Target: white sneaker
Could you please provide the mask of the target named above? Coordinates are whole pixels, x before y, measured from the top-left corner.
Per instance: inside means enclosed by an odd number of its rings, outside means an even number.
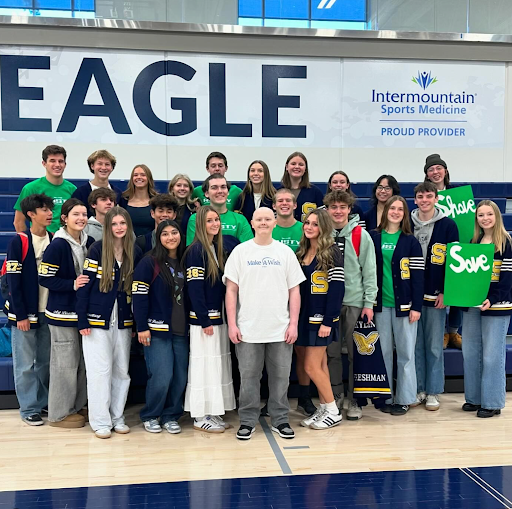
[[[336,415],[331,413],[327,410],[324,410],[322,414],[319,419],[318,419],[310,425],[310,429],[319,429],[317,430],[327,429],[339,425],[342,421],[342,417],[341,413]]]
[[[130,427],[123,423],[121,423],[114,426],[114,431],[119,434],[128,434],[130,431]]]
[[[144,421],[144,427],[147,432],[154,433],[158,433],[162,432],[162,429],[157,419],[150,419],[152,420]]]
[[[168,433],[172,434],[176,434],[181,433],[182,430],[181,427],[177,421],[168,421],[163,425],[164,429],[166,429]]]
[[[232,428],[232,425],[224,421],[221,416],[212,416],[210,417],[219,423],[224,429],[228,429]]]
[[[426,409],[430,411],[437,411],[440,407],[439,396],[435,394],[435,395],[428,394],[426,398]]]
[[[95,431],[95,436],[98,438],[103,439],[107,439],[111,437],[111,430],[108,428],[101,428]]]
[[[426,401],[427,397],[427,395],[425,392],[421,392],[417,394],[416,399],[413,403],[408,406],[410,407],[414,407],[418,406],[422,404]]]
[[[311,416],[305,419],[300,422],[300,425],[304,427],[310,427],[313,422],[320,418],[324,410],[319,407],[318,407],[315,413]]]
[[[209,433],[225,433],[225,428],[218,421],[211,416],[205,416],[199,419],[194,419],[194,423],[193,427],[197,430]]]
[[[347,413],[347,419],[350,420],[355,421],[361,419],[363,414],[362,409],[357,403],[355,400],[351,400],[349,404],[349,407]]]

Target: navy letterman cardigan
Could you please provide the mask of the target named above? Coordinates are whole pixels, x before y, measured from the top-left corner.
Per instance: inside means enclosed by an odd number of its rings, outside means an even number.
[[[71,247],[65,239],[58,238],[53,240],[44,252],[43,259],[39,268],[39,284],[49,289],[49,294],[45,314],[49,325],[65,327],[77,327],[78,323],[78,315],[76,309],[76,292],[74,288],[74,283],[77,277],[74,264]],[[85,246],[90,247],[94,242],[93,237],[89,237]]]
[[[133,324],[133,317],[131,309],[131,296],[125,292],[121,282],[121,288],[119,288],[120,280],[120,266],[115,262],[112,275],[113,283],[112,289],[107,293],[101,292],[99,286],[102,277],[104,277],[101,264],[102,260],[102,241],[97,241],[90,248],[84,263],[83,274],[89,276],[89,282],[78,290],[76,307],[78,316],[78,329],[96,328],[108,330],[110,325],[110,320],[116,301],[118,305],[118,329],[132,328]],[[134,245],[134,266],[136,266],[142,255],[140,248]]]
[[[214,325],[220,325],[224,323],[222,314],[222,310],[225,294],[225,286],[222,282],[222,271],[219,270],[219,277],[213,285],[207,277],[207,256],[202,245],[197,242],[192,244],[186,254],[185,263],[186,270],[187,292],[190,307],[189,316],[189,325],[198,325],[204,328]]]
[[[377,207],[378,206],[374,205],[366,212],[365,212],[361,218],[364,220],[367,231],[370,231],[376,229],[378,225],[377,224]]]
[[[186,235],[189,220],[191,216],[195,213],[195,209],[190,209],[188,204],[184,204],[184,205],[178,207],[178,211],[182,212],[181,219],[180,224],[179,222],[181,232],[183,232],[183,235]]]
[[[301,306],[300,315],[306,314],[306,318],[299,318],[299,323],[308,323],[308,329],[314,331],[318,331],[321,325],[328,327],[338,326],[344,294],[344,276],[343,257],[341,252],[337,246],[332,246],[332,250],[334,265],[327,272],[318,270],[314,270],[305,281],[300,284],[301,300]],[[313,262],[316,268],[317,261],[315,256]]]
[[[83,202],[87,209],[88,217],[95,216],[95,212],[88,203],[88,198],[92,190],[90,182],[87,183],[77,188],[72,195],[72,198],[76,198]],[[122,191],[115,186],[111,185],[111,189],[115,192],[116,196],[116,204],[119,205],[120,203]]]
[[[297,197],[297,206],[294,212],[294,216],[297,221],[303,221],[308,212],[315,209],[323,206],[323,194],[317,186],[311,184],[309,188],[304,187],[300,189],[300,191]],[[278,188],[278,189],[284,187],[281,183]]]
[[[392,268],[396,316],[401,317],[407,316],[411,310],[421,312],[422,308],[424,291],[424,261],[421,246],[414,236],[401,233],[392,257]],[[373,311],[382,312],[383,259],[381,241],[381,233],[375,230],[369,232],[375,245],[377,269],[377,279],[378,289],[377,302]]]
[[[139,263],[134,273],[132,289],[133,301],[133,310],[138,332],[144,332],[149,330],[156,335],[159,333],[164,333],[166,337],[172,334],[172,319],[173,297],[172,290],[167,284],[161,274],[155,270],[155,258],[147,254]]]
[[[135,243],[141,250],[144,255],[154,248],[153,244],[153,240],[154,230],[151,231],[143,235],[138,236],[136,239]]]
[[[493,266],[490,286],[487,298],[491,302],[491,307],[485,311],[481,311],[481,316],[501,316],[512,315],[512,245],[507,241],[503,255],[496,251],[494,254]],[[465,312],[469,308],[462,308]]]
[[[424,288],[423,305],[429,307],[434,307],[435,301],[439,294],[444,294],[445,267],[447,244],[453,242],[458,242],[459,238],[458,229],[455,222],[451,218],[445,217],[435,222],[432,234],[427,250],[427,255],[425,263]],[[413,228],[415,223],[411,221]]]
[[[37,329],[40,325],[38,318],[39,300],[39,291],[35,291],[34,287],[38,280],[37,264],[30,229],[25,232],[28,238],[28,249],[24,262],[22,259],[22,243],[20,235],[16,235],[10,242],[7,249],[6,266],[6,273],[9,290],[9,296],[4,305],[4,311],[8,319],[9,325],[16,327],[18,321],[29,319],[31,329]],[[53,235],[48,231],[49,237],[51,242]]]
[[[234,211],[243,215],[244,215],[250,225],[254,213],[256,209],[254,201],[254,193],[248,193],[245,197],[244,201],[243,206],[241,206],[242,194],[238,197],[235,206]],[[260,207],[267,207],[273,210],[273,204],[272,199],[266,196],[262,196],[261,199]]]

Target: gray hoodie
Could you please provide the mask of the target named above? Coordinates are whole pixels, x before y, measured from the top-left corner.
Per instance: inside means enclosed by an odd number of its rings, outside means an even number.
[[[86,226],[84,230],[88,236],[92,237],[96,241],[102,240],[103,234],[103,225],[94,217],[90,217]]]
[[[423,222],[419,220],[419,209],[414,209],[411,213],[411,218],[413,223],[414,235],[421,245],[424,259],[426,260],[428,247],[433,231],[435,223],[446,216],[444,212],[436,207],[433,217],[429,221]]]

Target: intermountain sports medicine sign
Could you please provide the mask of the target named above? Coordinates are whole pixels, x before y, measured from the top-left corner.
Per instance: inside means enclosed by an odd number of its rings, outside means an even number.
[[[396,147],[405,148],[421,148],[434,147],[440,150],[444,147],[501,147],[503,143],[505,80],[505,66],[495,64],[479,66],[456,62],[392,61],[347,61],[343,65],[343,108],[344,146],[348,148]]]
[[[395,119],[396,122],[408,121],[415,122],[419,120],[429,120],[432,115],[442,116],[441,122],[465,123],[462,119],[468,113],[468,108],[461,105],[473,105],[476,101],[477,94],[468,93],[464,90],[457,92],[437,93],[431,90],[439,80],[432,76],[431,71],[418,71],[417,76],[413,76],[411,81],[423,89],[423,92],[392,92],[388,91],[382,92],[372,89],[372,103],[379,103],[381,114],[387,116],[393,122],[395,116],[399,116],[401,120]],[[457,127],[448,126],[438,127],[433,127],[426,125],[415,127],[398,127],[393,125],[381,126],[381,136],[412,136],[416,135],[423,136],[466,136],[466,130],[463,126]]]

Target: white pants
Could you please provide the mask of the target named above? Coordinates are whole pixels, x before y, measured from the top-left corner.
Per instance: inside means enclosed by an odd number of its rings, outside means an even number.
[[[83,336],[82,343],[87,373],[88,405],[90,427],[95,431],[104,428],[110,429],[119,424],[124,424],[124,410],[130,384],[130,378],[128,373],[131,341],[131,329],[118,329],[117,321],[107,330],[92,328],[90,336]]]

